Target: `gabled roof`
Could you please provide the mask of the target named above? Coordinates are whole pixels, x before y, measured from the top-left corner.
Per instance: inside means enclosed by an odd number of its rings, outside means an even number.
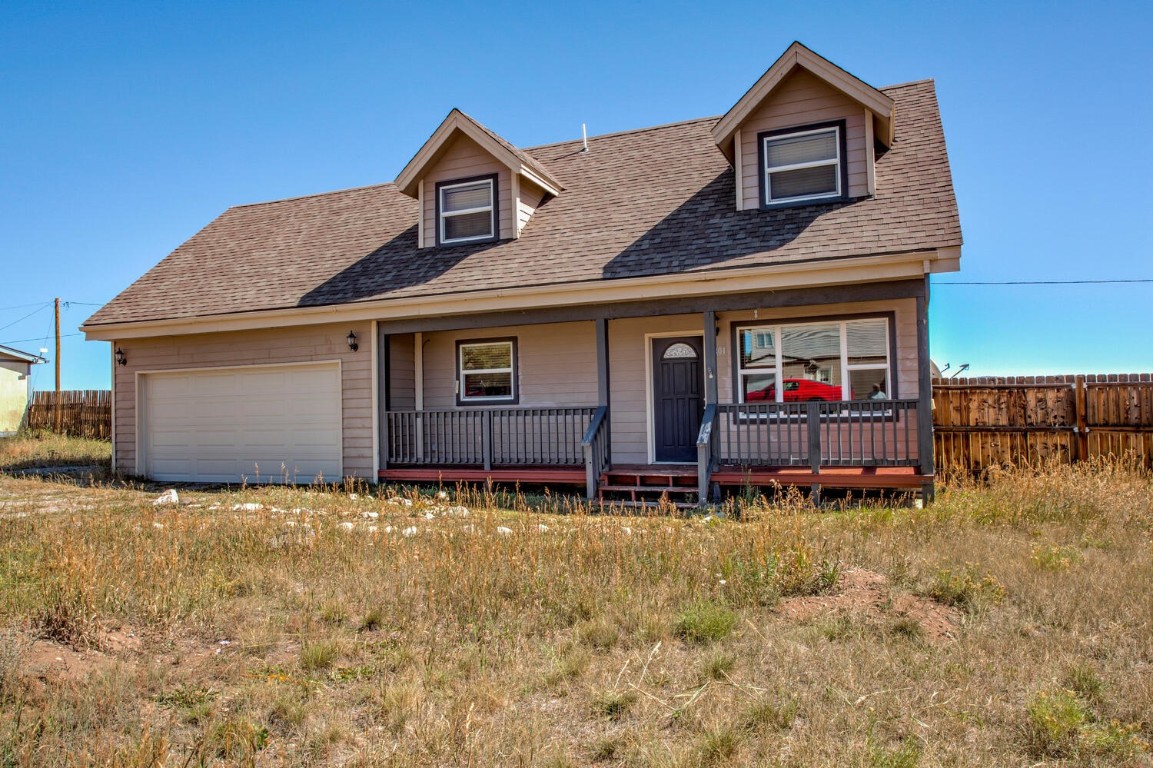
[[[742,97],[711,129],[717,145],[731,162],[734,155],[732,140],[737,129],[797,67],[803,68],[871,111],[876,124],[875,135],[885,146],[893,145],[893,127],[894,102],[891,97],[830,62],[798,42],[794,42]]]
[[[401,192],[411,197],[417,197],[418,184],[428,166],[434,163],[441,150],[450,143],[458,132],[467,136],[514,172],[523,175],[555,197],[564,187],[543,164],[455,107],[399,174],[394,183]]]
[[[34,364],[39,364],[47,362],[45,358],[2,345],[0,345],[0,359],[8,358],[23,362]]]
[[[712,134],[716,117],[590,138],[588,152],[582,152],[580,140],[524,150],[527,159],[557,171],[566,181],[565,193],[540,206],[519,238],[482,245],[419,249],[417,241],[418,204],[393,183],[228,209],[87,320],[84,330],[117,324],[431,297],[465,297],[480,292],[548,286],[581,286],[596,303],[599,288],[619,278],[645,279],[692,273],[705,278],[735,268],[770,267],[961,246],[961,232],[934,88],[930,80],[883,89],[901,115],[901,141],[876,159],[877,196],[855,200],[766,211],[736,211],[733,169],[716,150]]]

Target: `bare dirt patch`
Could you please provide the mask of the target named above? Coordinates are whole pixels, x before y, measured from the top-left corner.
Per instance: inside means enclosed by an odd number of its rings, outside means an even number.
[[[884,575],[870,570],[857,568],[845,571],[838,580],[835,593],[824,595],[782,599],[777,611],[784,617],[797,622],[807,622],[823,616],[850,615],[870,623],[880,624],[902,619],[915,621],[920,627],[922,635],[929,642],[942,643],[956,638],[963,614],[957,609],[937,602],[931,599],[893,588]]]

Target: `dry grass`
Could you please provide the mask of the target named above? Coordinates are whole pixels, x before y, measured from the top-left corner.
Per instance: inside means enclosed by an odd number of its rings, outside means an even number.
[[[554,498],[567,514],[533,512],[515,498],[410,496],[402,498],[282,488],[183,494],[180,507],[153,507],[154,493],[0,478],[0,765],[193,765],[887,766],[1063,764],[1148,765],[1153,722],[1153,486],[1147,474],[1100,466],[994,476],[987,487],[955,483],[928,509],[868,505],[817,514],[790,500],[741,508],[741,521],[592,515]],[[899,608],[915,595],[960,618],[945,637],[922,632],[919,618]],[[869,612],[838,600],[841,575],[872,573]],[[809,600],[803,620],[784,608],[799,597]]]

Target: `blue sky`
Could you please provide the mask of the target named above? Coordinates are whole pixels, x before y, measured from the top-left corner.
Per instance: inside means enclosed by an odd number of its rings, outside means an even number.
[[[1153,3],[660,3],[564,3],[424,4],[259,2],[43,2],[8,0],[0,5],[0,217],[0,342],[31,351],[50,344],[52,297],[72,302],[63,312],[64,333],[73,334],[84,319],[228,206],[391,181],[453,105],[462,108],[521,147],[576,138],[584,121],[592,135],[723,113],[795,38],[877,87],[932,76],[937,84],[965,237],[962,272],[935,277],[931,308],[932,355],[940,364],[968,362],[974,374],[1153,371],[1153,283],[1057,286],[949,286],[962,281],[1153,279],[1153,45]],[[62,355],[64,388],[104,388],[109,382],[109,347],[66,334]],[[51,365],[37,367],[35,387],[52,388]]]

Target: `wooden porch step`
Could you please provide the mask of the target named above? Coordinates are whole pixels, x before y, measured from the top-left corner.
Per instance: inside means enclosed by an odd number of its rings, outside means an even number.
[[[697,487],[681,486],[628,485],[619,485],[603,484],[599,486],[602,491],[623,492],[664,493],[697,493]]]

